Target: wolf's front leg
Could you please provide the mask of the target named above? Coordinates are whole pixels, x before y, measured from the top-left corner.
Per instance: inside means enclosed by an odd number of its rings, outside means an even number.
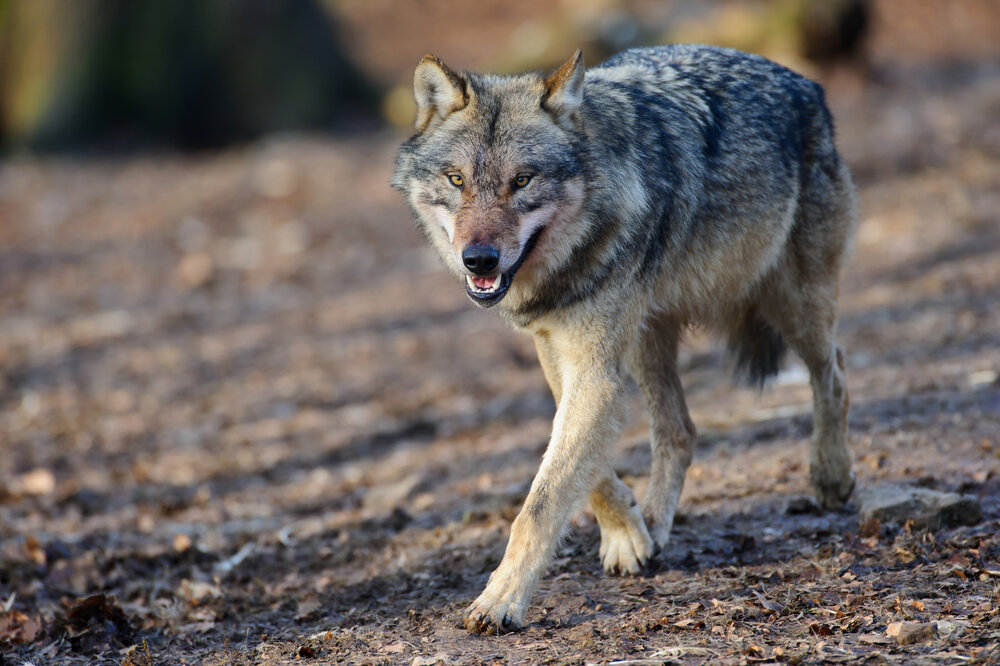
[[[600,527],[601,536],[600,559],[607,573],[637,574],[652,555],[653,544],[640,509],[630,488],[620,481],[611,467],[606,470],[605,476],[590,493],[590,502]],[[543,372],[558,406],[562,393],[562,380],[559,367],[560,356],[548,335],[536,335],[535,342]]]
[[[514,630],[522,625],[533,592],[551,557],[569,516],[579,503],[607,475],[609,446],[618,437],[623,419],[622,382],[614,364],[598,367],[576,368],[562,374],[566,381],[553,426],[552,437],[523,508],[513,523],[507,549],[501,563],[491,576],[485,589],[467,610],[464,624],[468,630],[479,633],[500,633]]]

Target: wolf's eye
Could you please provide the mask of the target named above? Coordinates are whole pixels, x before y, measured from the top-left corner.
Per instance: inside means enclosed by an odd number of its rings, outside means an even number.
[[[463,177],[459,174],[448,174],[448,178],[451,184],[456,187],[461,187],[464,185],[464,181]]]
[[[514,178],[513,183],[516,188],[522,188],[526,186],[531,181],[532,177],[529,175],[520,175]]]

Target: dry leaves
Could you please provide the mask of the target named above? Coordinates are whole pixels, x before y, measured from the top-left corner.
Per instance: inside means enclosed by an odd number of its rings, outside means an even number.
[[[53,624],[53,636],[62,635],[69,639],[74,651],[87,654],[104,653],[133,645],[136,639],[137,632],[124,612],[114,599],[102,594],[97,594],[84,598],[64,602],[65,615],[57,618]]]
[[[0,611],[0,645],[6,643],[21,644],[33,642],[40,631],[38,623],[26,614],[16,610]]]

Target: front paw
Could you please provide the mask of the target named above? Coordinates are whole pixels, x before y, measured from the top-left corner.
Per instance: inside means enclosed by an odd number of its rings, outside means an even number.
[[[489,635],[501,634],[519,630],[523,625],[525,610],[522,604],[518,602],[512,590],[503,591],[500,586],[496,586],[491,582],[484,591],[467,609],[463,623],[467,630],[474,633]]]
[[[628,515],[629,521],[602,526],[600,556],[605,572],[610,574],[633,575],[639,574],[653,553],[654,545],[642,516],[637,508],[633,506]]]

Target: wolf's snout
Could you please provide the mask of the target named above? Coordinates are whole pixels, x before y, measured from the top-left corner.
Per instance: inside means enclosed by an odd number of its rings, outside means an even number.
[[[499,263],[499,252],[496,247],[489,245],[477,245],[469,245],[462,253],[462,257],[464,265],[471,273],[478,275],[493,275]]]

